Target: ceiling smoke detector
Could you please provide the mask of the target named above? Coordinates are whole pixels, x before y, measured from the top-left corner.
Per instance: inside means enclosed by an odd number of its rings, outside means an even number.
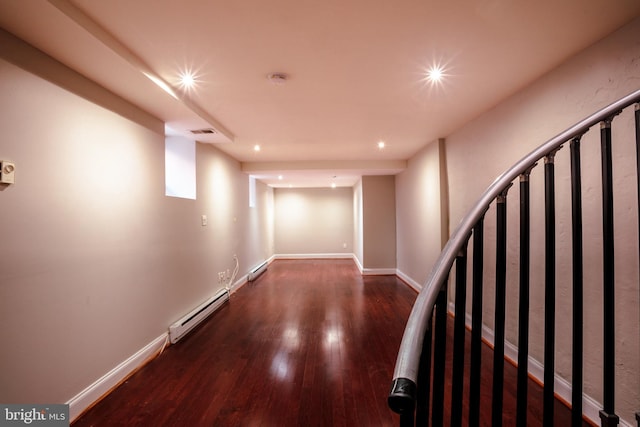
[[[278,72],[279,73],[272,73],[267,76],[268,79],[272,84],[277,85],[282,85],[288,80],[288,76],[286,73],[282,73]]]

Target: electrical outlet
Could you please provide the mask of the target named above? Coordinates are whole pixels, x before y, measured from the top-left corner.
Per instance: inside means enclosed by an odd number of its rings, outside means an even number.
[[[5,184],[15,184],[15,164],[9,161],[3,160],[0,163],[0,183]]]

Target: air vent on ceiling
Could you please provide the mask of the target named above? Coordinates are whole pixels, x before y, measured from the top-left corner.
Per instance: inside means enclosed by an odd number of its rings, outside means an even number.
[[[206,129],[201,129],[193,130],[189,131],[193,134],[216,134],[217,132],[215,129],[211,128],[204,128]]]

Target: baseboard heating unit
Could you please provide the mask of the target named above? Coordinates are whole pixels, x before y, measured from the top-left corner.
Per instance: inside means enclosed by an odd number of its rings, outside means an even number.
[[[263,272],[267,270],[268,265],[268,261],[264,261],[249,272],[247,276],[247,281],[251,282],[252,281],[256,280]]]
[[[229,292],[225,289],[221,289],[220,291],[180,319],[169,327],[169,332],[170,342],[173,344],[183,337],[196,326],[214,312],[227,301],[229,300]]]

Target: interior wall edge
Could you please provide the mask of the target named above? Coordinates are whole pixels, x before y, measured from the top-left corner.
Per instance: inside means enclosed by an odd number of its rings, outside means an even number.
[[[396,275],[403,281],[418,293],[422,290],[423,286],[416,281],[411,277],[399,269],[396,269]]]
[[[70,68],[52,57],[5,30],[0,27],[0,57],[30,73],[46,80],[64,89],[113,112],[146,128],[164,136],[164,123],[159,119]]]
[[[450,237],[450,219],[449,196],[449,189],[446,150],[446,142],[445,138],[440,138],[437,140],[438,146],[440,192],[440,230],[441,248],[444,248]]]

